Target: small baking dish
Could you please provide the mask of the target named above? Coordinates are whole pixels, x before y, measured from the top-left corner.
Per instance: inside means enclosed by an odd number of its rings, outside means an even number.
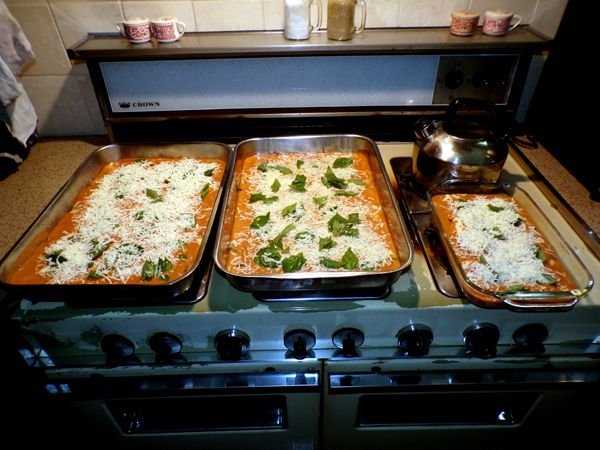
[[[230,162],[231,150],[224,144],[208,142],[197,143],[157,144],[113,144],[98,149],[87,158],[15,245],[0,264],[0,282],[12,295],[29,298],[38,301],[69,301],[75,299],[79,305],[86,303],[82,299],[93,298],[96,305],[103,302],[130,301],[135,304],[168,302],[175,297],[187,291],[193,283],[197,271],[210,265],[200,264],[205,256],[210,234],[216,217]],[[112,280],[108,283],[95,280],[94,273],[79,281],[46,281],[37,275],[29,280],[26,276],[23,281],[14,275],[21,271],[28,271],[22,267],[32,267],[36,270],[35,262],[31,257],[42,248],[47,248],[51,234],[63,219],[70,215],[81,194],[98,180],[101,172],[111,164],[124,160],[142,163],[153,158],[159,158],[175,161],[179,158],[190,158],[215,162],[220,179],[214,179],[215,191],[205,194],[207,203],[201,207],[206,210],[200,226],[193,218],[193,227],[201,226],[202,238],[194,241],[194,251],[175,258],[172,264],[176,266],[178,259],[186,259],[184,266],[170,278],[161,271],[162,279],[158,281],[158,268],[154,272],[154,280],[125,282]],[[168,205],[167,199],[163,200],[154,190],[146,189],[144,195],[152,194],[158,197],[152,203]],[[166,179],[160,183],[168,193],[174,184]],[[114,194],[114,198],[124,198],[123,202],[129,201],[127,196]],[[105,247],[100,254],[103,259],[108,253]],[[143,210],[136,219],[142,220]],[[115,223],[114,227],[120,227],[122,223]],[[107,246],[118,245],[110,241]],[[96,257],[95,262],[102,261]]]
[[[255,292],[273,291],[288,292],[294,290],[313,291],[360,288],[379,288],[393,284],[409,266],[412,260],[413,250],[406,227],[391,189],[384,165],[376,145],[371,139],[356,135],[315,135],[250,139],[239,143],[234,150],[231,172],[217,234],[217,240],[214,250],[215,264],[233,286],[241,290]],[[276,193],[267,187],[265,193],[276,199],[277,210],[269,212],[272,224],[284,206],[282,192],[292,188],[290,182],[295,175],[299,180],[305,177],[309,195],[313,186],[319,185],[323,190],[321,174],[311,174],[308,167],[317,167],[309,162],[302,166],[301,156],[308,155],[307,159],[323,156],[328,159],[334,153],[356,155],[355,161],[361,160],[372,181],[370,189],[374,191],[380,202],[381,219],[389,231],[387,238],[395,248],[397,259],[394,269],[378,268],[367,270],[359,266],[343,270],[327,270],[317,263],[309,269],[302,269],[292,272],[250,269],[248,273],[241,273],[228,264],[232,252],[243,253],[250,266],[256,252],[245,248],[241,250],[233,244],[238,236],[234,230],[236,221],[243,212],[238,211],[253,201],[245,187],[250,170],[257,174],[258,167],[246,168],[245,161],[262,160],[264,165],[270,158],[285,157],[295,158],[287,165],[292,169],[286,174],[275,173],[282,185],[281,190]],[[288,223],[286,230],[296,226],[293,233],[312,232],[317,240],[327,234],[300,222],[293,225]],[[329,189],[329,203],[320,211],[324,211],[334,204],[341,190]],[[316,209],[312,202],[318,197],[302,198],[298,202],[299,207]],[[364,210],[357,206],[352,210],[362,215],[361,220],[368,220]],[[279,223],[272,225],[274,234],[285,225]],[[291,246],[298,242],[290,238]],[[336,250],[342,250],[341,242]],[[316,254],[312,252],[311,257],[317,258]],[[282,167],[271,165],[270,168]]]
[[[528,194],[517,187],[484,181],[467,181],[451,180],[432,187],[427,191],[427,199],[431,209],[434,223],[459,285],[467,299],[477,305],[485,307],[506,307],[517,310],[568,310],[593,287],[593,280],[588,270],[538,206]],[[514,255],[514,260],[502,260],[501,255],[511,255],[518,238],[509,233],[521,233],[529,233],[528,245],[517,247],[526,249]],[[538,267],[539,274],[531,275],[536,282],[508,282],[511,277],[515,279],[524,278],[531,265]],[[499,219],[501,213],[515,219],[508,228]],[[517,206],[516,216],[508,215],[511,203]],[[467,204],[479,201],[479,209],[468,210],[476,203]],[[473,214],[472,225],[467,214]],[[472,248],[482,248],[478,254]],[[532,264],[522,254],[531,257]]]

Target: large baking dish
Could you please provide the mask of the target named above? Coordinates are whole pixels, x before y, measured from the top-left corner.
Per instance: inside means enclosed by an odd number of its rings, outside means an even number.
[[[68,181],[55,196],[25,233],[9,252],[0,264],[0,282],[7,291],[16,296],[29,298],[39,301],[77,301],[78,305],[85,304],[81,299],[89,298],[91,303],[118,301],[130,301],[140,303],[169,302],[177,296],[186,292],[192,285],[196,271],[205,269],[211,264],[200,264],[204,257],[224,187],[231,156],[231,149],[223,143],[199,142],[198,143],[130,144],[114,144],[99,148],[87,158]],[[180,276],[161,284],[91,284],[15,284],[10,281],[9,275],[48,234],[63,216],[71,210],[81,191],[92,182],[99,173],[108,163],[127,158],[151,158],[153,157],[188,157],[217,159],[225,163],[225,169],[207,226],[205,235],[196,257],[186,272]]]
[[[248,139],[239,143],[234,150],[232,168],[217,232],[217,239],[214,250],[214,258],[216,266],[230,282],[233,286],[241,290],[254,292],[271,291],[289,292],[294,290],[309,291],[361,288],[379,288],[393,284],[409,266],[413,256],[413,248],[396,200],[392,192],[382,159],[375,143],[366,137],[355,135],[311,135],[309,136],[298,136]],[[369,165],[389,229],[398,254],[400,265],[399,269],[384,271],[326,271],[298,272],[263,275],[240,275],[227,269],[227,253],[232,237],[232,230],[238,199],[237,187],[240,183],[243,161],[249,156],[267,153],[291,153],[336,152],[334,151],[353,152],[363,151],[368,154]]]
[[[450,180],[432,187],[427,191],[427,199],[432,212],[434,223],[459,285],[467,299],[477,305],[484,307],[506,307],[517,310],[566,310],[572,308],[581,296],[585,295],[593,286],[593,280],[590,273],[540,208],[525,191],[515,186],[483,181],[468,181]],[[542,236],[545,242],[551,246],[575,287],[571,290],[555,291],[550,292],[542,290],[529,289],[525,291],[509,292],[496,292],[484,289],[474,283],[468,278],[449,237],[442,224],[441,213],[433,202],[433,196],[447,194],[506,194],[522,208],[527,212],[535,228]]]

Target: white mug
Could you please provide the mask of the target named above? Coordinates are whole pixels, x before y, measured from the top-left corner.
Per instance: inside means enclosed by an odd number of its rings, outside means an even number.
[[[152,20],[152,31],[155,38],[160,42],[174,42],[184,35],[186,27],[184,23],[177,20],[177,18],[170,16],[163,16]]]
[[[148,18],[136,17],[128,18],[117,24],[116,25],[117,30],[131,42],[134,43],[141,43],[148,42],[151,37],[150,21]]]
[[[489,10],[484,13],[483,27],[482,32],[487,35],[498,36],[502,35],[516,28],[522,22],[522,17],[506,10]]]

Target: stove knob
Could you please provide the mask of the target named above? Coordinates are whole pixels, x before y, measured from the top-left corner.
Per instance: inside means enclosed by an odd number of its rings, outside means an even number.
[[[397,334],[397,344],[399,349],[402,354],[412,356],[424,356],[429,352],[429,348],[433,338],[432,330],[427,326],[423,324],[410,324],[400,330]]]
[[[135,351],[135,346],[129,339],[121,335],[115,334],[109,334],[102,337],[101,342],[101,349],[111,360],[124,360],[132,356]]]
[[[353,357],[358,356],[357,348],[364,342],[364,335],[362,331],[354,328],[342,328],[334,333],[332,340],[334,345],[340,349],[342,356],[350,358]]]
[[[537,323],[527,324],[517,329],[513,334],[513,339],[516,344],[525,351],[538,355],[544,353],[545,348],[543,343],[548,336],[548,330],[543,324]]]
[[[158,332],[151,336],[149,340],[149,346],[157,355],[161,359],[167,359],[180,353],[182,349],[182,341],[176,336],[170,333],[164,332]]]
[[[477,323],[464,330],[463,335],[464,342],[466,346],[466,355],[475,356],[484,359],[495,357],[497,351],[496,347],[499,337],[499,330],[493,323]]]
[[[292,356],[298,360],[305,359],[308,355],[309,350],[315,345],[316,341],[315,335],[311,331],[303,329],[295,329],[286,333],[284,337],[284,344],[287,349],[290,350]]]
[[[214,343],[216,349],[219,354],[220,359],[229,361],[240,360],[244,354],[246,354],[249,349],[250,343],[250,339],[248,335],[242,331],[235,329],[229,329],[227,330],[222,330],[215,336]]]
[[[444,81],[445,86],[449,89],[457,89],[463,84],[465,77],[463,72],[457,69],[454,69],[446,74]]]

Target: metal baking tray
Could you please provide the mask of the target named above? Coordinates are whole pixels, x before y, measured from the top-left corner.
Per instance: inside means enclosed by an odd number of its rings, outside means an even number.
[[[233,286],[241,290],[253,292],[275,291],[288,292],[293,290],[306,291],[317,291],[362,288],[378,288],[393,284],[410,265],[413,257],[413,248],[406,225],[400,213],[396,198],[393,194],[383,161],[376,145],[371,139],[357,135],[308,135],[298,136],[248,139],[239,143],[234,150],[232,166],[219,223],[214,251],[215,264]],[[388,271],[300,272],[266,275],[240,275],[227,270],[227,251],[232,235],[232,229],[237,201],[237,190],[242,174],[242,165],[246,158],[255,154],[276,153],[291,153],[336,152],[334,151],[354,152],[363,151],[367,153],[371,169],[382,206],[400,261],[400,268]]]
[[[431,209],[435,227],[439,234],[445,251],[458,283],[466,298],[476,305],[484,307],[506,307],[510,309],[525,311],[529,310],[552,311],[566,310],[570,309],[577,303],[578,299],[587,293],[593,286],[593,280],[590,273],[554,226],[530,196],[523,190],[511,185],[482,181],[466,181],[450,180],[434,186],[427,191],[427,200]],[[530,290],[513,292],[495,292],[481,288],[469,280],[455,252],[449,237],[444,231],[437,209],[431,200],[435,195],[446,194],[462,194],[506,194],[525,210],[531,219],[536,229],[541,235],[545,242],[553,248],[562,266],[566,271],[576,289],[565,291],[555,291],[551,292]]]
[[[99,148],[88,157],[55,196],[29,228],[0,263],[0,282],[11,296],[27,298],[37,301],[77,301],[78,305],[82,304],[81,298],[90,298],[90,304],[96,305],[100,302],[130,301],[135,304],[169,302],[187,291],[193,283],[195,272],[209,265],[199,263],[205,258],[207,246],[215,220],[227,177],[232,153],[229,147],[224,144],[211,142],[191,143],[114,144]],[[14,284],[9,281],[8,276],[48,234],[57,224],[62,217],[71,210],[80,192],[94,180],[104,166],[112,162],[127,158],[150,158],[152,157],[198,157],[218,159],[225,163],[225,169],[207,226],[205,237],[200,246],[198,254],[188,271],[178,278],[162,284],[44,284]]]

